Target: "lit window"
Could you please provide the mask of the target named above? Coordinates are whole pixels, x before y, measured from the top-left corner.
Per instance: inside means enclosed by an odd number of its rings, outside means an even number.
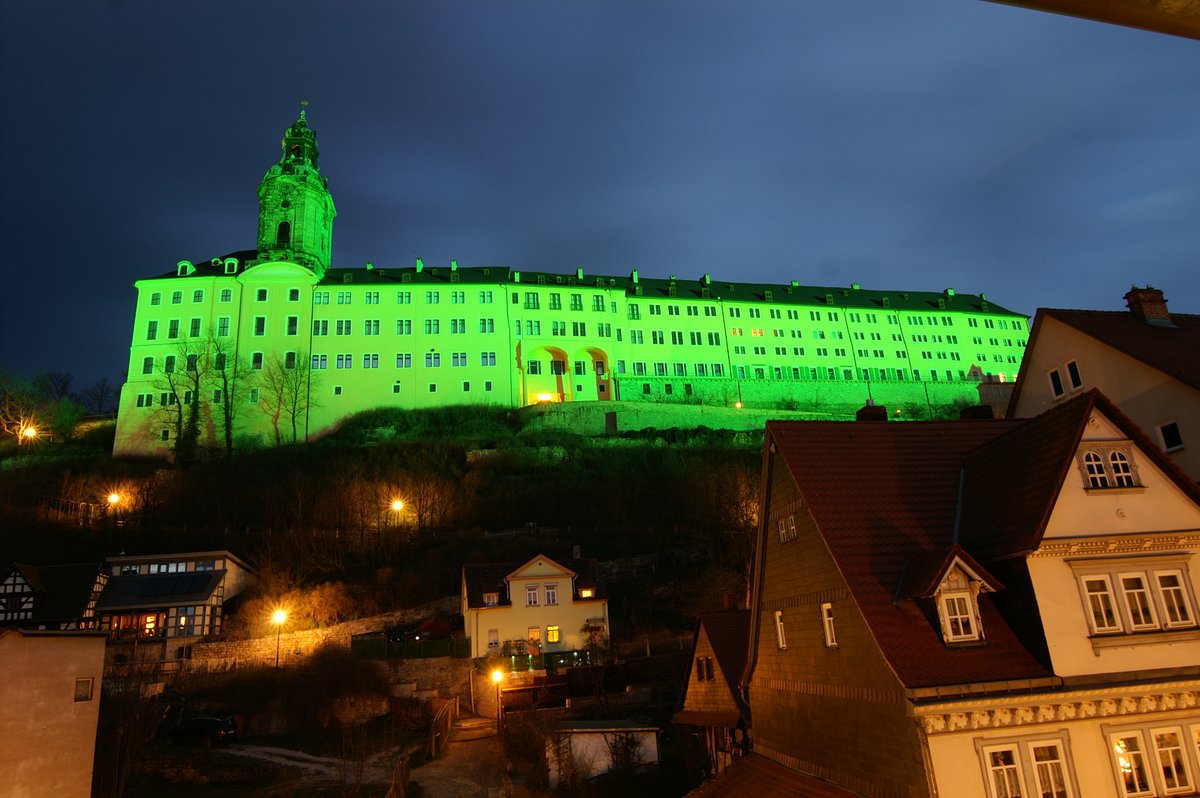
[[[541,632],[540,627],[529,627],[527,631],[527,637],[530,644],[535,645],[539,644],[541,640]]]
[[[558,625],[547,626],[547,632],[546,639],[547,643],[559,643],[561,638],[560,635],[560,629]]]
[[[787,649],[786,638],[783,619],[781,610],[774,611],[774,620],[777,639],[777,647],[780,649]]]

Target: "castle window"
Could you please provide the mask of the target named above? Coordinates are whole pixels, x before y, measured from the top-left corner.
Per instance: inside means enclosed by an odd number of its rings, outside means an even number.
[[[161,303],[162,296],[160,292],[153,292],[150,297],[150,305],[155,306],[160,305]]]
[[[290,242],[290,222],[285,220],[280,222],[279,223],[277,229],[276,246],[288,246]]]
[[[143,359],[143,363],[142,374],[152,374],[154,369],[154,357],[147,357]]]
[[[176,291],[172,293],[171,300],[171,304],[182,304],[182,291]]]
[[[261,302],[267,301],[268,296],[267,289],[261,288],[256,291],[256,301]]]
[[[300,292],[298,288],[289,289],[288,296],[288,301],[299,301]]]
[[[230,302],[232,298],[232,289],[222,289],[220,296],[220,302]]]

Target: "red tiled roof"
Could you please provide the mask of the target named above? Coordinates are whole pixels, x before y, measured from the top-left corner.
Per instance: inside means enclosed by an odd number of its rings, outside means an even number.
[[[903,684],[909,688],[1047,677],[1051,672],[1023,647],[987,595],[980,596],[979,608],[987,646],[946,648],[939,632],[914,600],[894,601],[906,561],[947,548],[953,543],[961,470],[966,454],[1028,422],[1018,421],[951,421],[947,422],[768,422],[768,441],[775,442],[880,649]]]
[[[1037,349],[1045,318],[1053,318],[1191,387],[1200,389],[1200,314],[1169,314],[1174,327],[1148,323],[1126,311],[1107,311],[1039,308],[1033,322],[1027,346],[1030,351]],[[1010,418],[1015,413],[1025,382],[1030,377],[1027,373],[1031,359],[1027,357],[1023,360],[1015,386],[1009,398],[1007,414]]]
[[[912,558],[906,563],[896,595],[896,600],[923,597],[932,597],[941,581],[956,559],[959,560],[993,590],[1002,589],[1002,585],[977,562],[967,551],[957,544]]]
[[[937,569],[944,566],[957,546],[980,564],[1034,550],[1039,544],[1093,409],[1107,417],[1192,500],[1200,504],[1200,488],[1100,391],[1091,390],[1030,420],[879,423],[837,422],[768,422],[768,446],[775,442],[879,647],[904,685],[912,688],[1045,677],[1052,674],[1020,641],[988,595],[979,595],[979,610],[987,646],[948,649],[916,601]]]
[[[860,798],[860,794],[811,776],[794,771],[757,754],[753,753],[740,759],[725,770],[716,778],[687,794],[687,798]]]
[[[1125,311],[1072,310],[1068,309],[1039,309],[1038,314],[1054,318],[1194,388],[1200,389],[1200,315],[1171,313],[1172,327],[1150,324]]]

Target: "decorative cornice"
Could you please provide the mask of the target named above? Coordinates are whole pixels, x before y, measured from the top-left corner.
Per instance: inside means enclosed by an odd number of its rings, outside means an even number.
[[[1091,538],[1076,537],[1059,539],[1043,538],[1037,550],[1029,554],[1029,558],[1063,558],[1075,556],[1094,556],[1135,554],[1200,548],[1200,529],[1155,533],[1148,532],[1134,535],[1115,535]]]
[[[1084,719],[1141,715],[1200,707],[1200,679],[1184,682],[1161,683],[1156,685],[1082,690],[1050,694],[1003,697],[987,700],[940,703],[914,707],[914,714],[927,734],[944,734],[969,730],[1017,727]]]

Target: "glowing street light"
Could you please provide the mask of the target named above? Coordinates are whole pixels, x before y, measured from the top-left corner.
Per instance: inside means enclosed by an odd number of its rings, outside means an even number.
[[[38,429],[34,426],[30,425],[23,428],[20,432],[20,437],[26,442],[31,442],[38,434]]]
[[[280,660],[280,638],[282,626],[287,618],[287,614],[285,610],[281,609],[276,609],[272,617],[272,622],[277,626],[277,644],[275,668],[278,669]]]
[[[496,669],[490,672],[491,678],[496,686],[497,722],[497,732],[500,732],[501,717],[501,684],[504,676],[502,670]]]
[[[110,507],[114,507],[120,503],[121,497],[119,493],[114,491],[108,494],[107,501]]]
[[[399,499],[394,499],[391,503],[391,509],[396,512],[402,511],[404,505],[403,501]]]

